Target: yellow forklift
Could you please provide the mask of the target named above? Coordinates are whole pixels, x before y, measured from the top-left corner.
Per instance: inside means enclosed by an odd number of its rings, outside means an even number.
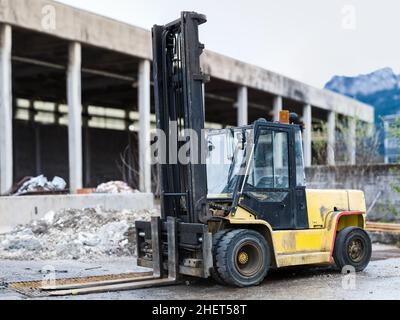
[[[221,284],[243,287],[256,285],[263,281],[270,269],[291,266],[336,264],[340,269],[348,265],[358,271],[365,269],[371,258],[371,241],[365,230],[366,206],[363,192],[354,190],[307,190],[306,185],[302,144],[302,126],[297,115],[284,111],[279,122],[269,122],[261,118],[250,126],[204,131],[204,98],[203,85],[209,78],[201,72],[200,59],[204,46],[199,41],[198,26],[206,22],[206,16],[192,12],[183,12],[181,18],[166,25],[153,27],[153,63],[157,127],[166,134],[166,151],[177,150],[185,145],[189,147],[187,151],[191,159],[202,159],[183,164],[173,160],[172,152],[162,155],[165,160],[160,165],[161,205],[161,218],[155,218],[150,222],[136,222],[138,265],[153,268],[155,278],[168,279],[174,283],[183,275],[205,278],[212,277]],[[184,135],[188,129],[196,133],[197,139]]]

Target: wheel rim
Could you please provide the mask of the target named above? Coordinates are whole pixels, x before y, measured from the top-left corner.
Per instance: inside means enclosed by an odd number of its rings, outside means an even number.
[[[235,261],[235,266],[238,272],[242,275],[246,277],[251,277],[255,275],[262,269],[263,263],[263,259],[261,247],[257,244],[251,241],[247,241],[242,243],[238,249],[236,254]]]
[[[349,257],[352,261],[356,263],[361,261],[363,258],[365,254],[365,246],[363,241],[359,238],[354,238],[349,242],[348,249],[348,253]]]

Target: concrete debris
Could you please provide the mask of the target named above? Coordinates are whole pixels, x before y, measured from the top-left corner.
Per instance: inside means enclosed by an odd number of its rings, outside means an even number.
[[[43,248],[39,240],[35,236],[31,229],[23,229],[15,235],[15,237],[6,238],[1,244],[4,249],[8,251],[29,250],[27,251],[35,252]]]
[[[106,183],[105,183],[98,186],[96,190],[96,193],[120,194],[126,194],[139,192],[137,191],[132,189],[127,183],[120,181],[111,181]]]
[[[93,260],[105,257],[115,256],[119,257],[126,256],[133,256],[136,251],[136,238],[134,224],[136,220],[149,221],[153,215],[159,215],[158,210],[126,211],[105,211],[99,207],[81,210],[67,209],[56,212],[49,212],[43,219],[35,221],[28,225],[15,228],[11,233],[0,235],[0,259],[23,260],[45,260],[60,259]]]
[[[23,184],[14,195],[18,196],[34,192],[43,192],[60,191],[64,191],[67,185],[64,179],[58,177],[54,177],[52,181],[49,181],[45,176],[41,175],[40,176],[32,178],[23,183]]]

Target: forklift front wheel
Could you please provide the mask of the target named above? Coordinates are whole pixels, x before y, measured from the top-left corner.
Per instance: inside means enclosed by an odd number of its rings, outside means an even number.
[[[220,240],[216,246],[216,265],[217,271],[221,278],[228,284],[240,287],[245,287],[257,285],[262,282],[268,272],[271,259],[270,249],[268,244],[264,237],[259,233],[255,231],[246,229],[237,229],[226,233]]]
[[[216,265],[217,255],[217,247],[219,243],[223,237],[227,233],[231,231],[232,230],[226,229],[221,231],[220,231],[213,235],[213,245],[212,250],[214,266],[211,270],[211,275],[215,282],[216,281],[218,284],[222,285],[226,285],[226,283],[220,275],[219,276],[218,270]]]

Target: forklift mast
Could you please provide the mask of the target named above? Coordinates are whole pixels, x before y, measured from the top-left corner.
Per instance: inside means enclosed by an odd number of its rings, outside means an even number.
[[[151,222],[135,221],[136,227],[138,266],[153,267],[155,277],[162,277],[168,273],[168,279],[175,282],[181,274],[208,278],[213,262],[211,254],[212,236],[205,221],[208,212],[207,197],[207,171],[205,157],[206,153],[201,151],[206,145],[204,126],[203,84],[208,78],[201,73],[200,59],[204,46],[198,42],[198,26],[206,22],[205,16],[191,12],[183,12],[180,19],[166,25],[153,27],[153,65],[157,129],[163,133],[166,145],[162,149],[162,159],[159,163],[160,168],[161,202],[161,217],[153,217]],[[178,156],[181,149],[187,150],[184,161],[179,161]]]
[[[160,164],[161,204],[161,213],[163,221],[168,217],[174,217],[186,223],[197,223],[202,222],[208,211],[207,202],[207,171],[205,162],[202,158],[202,146],[205,146],[204,125],[205,119],[204,110],[203,85],[207,78],[200,70],[200,56],[204,48],[203,44],[199,43],[198,26],[206,22],[206,16],[191,12],[183,12],[181,18],[164,26],[153,26],[153,66],[155,93],[155,104],[157,120],[157,128],[165,133],[166,141],[166,149],[165,161]],[[189,153],[190,163],[182,164],[178,159],[178,149],[187,142],[190,146]],[[197,140],[184,134],[188,129],[196,133]]]

